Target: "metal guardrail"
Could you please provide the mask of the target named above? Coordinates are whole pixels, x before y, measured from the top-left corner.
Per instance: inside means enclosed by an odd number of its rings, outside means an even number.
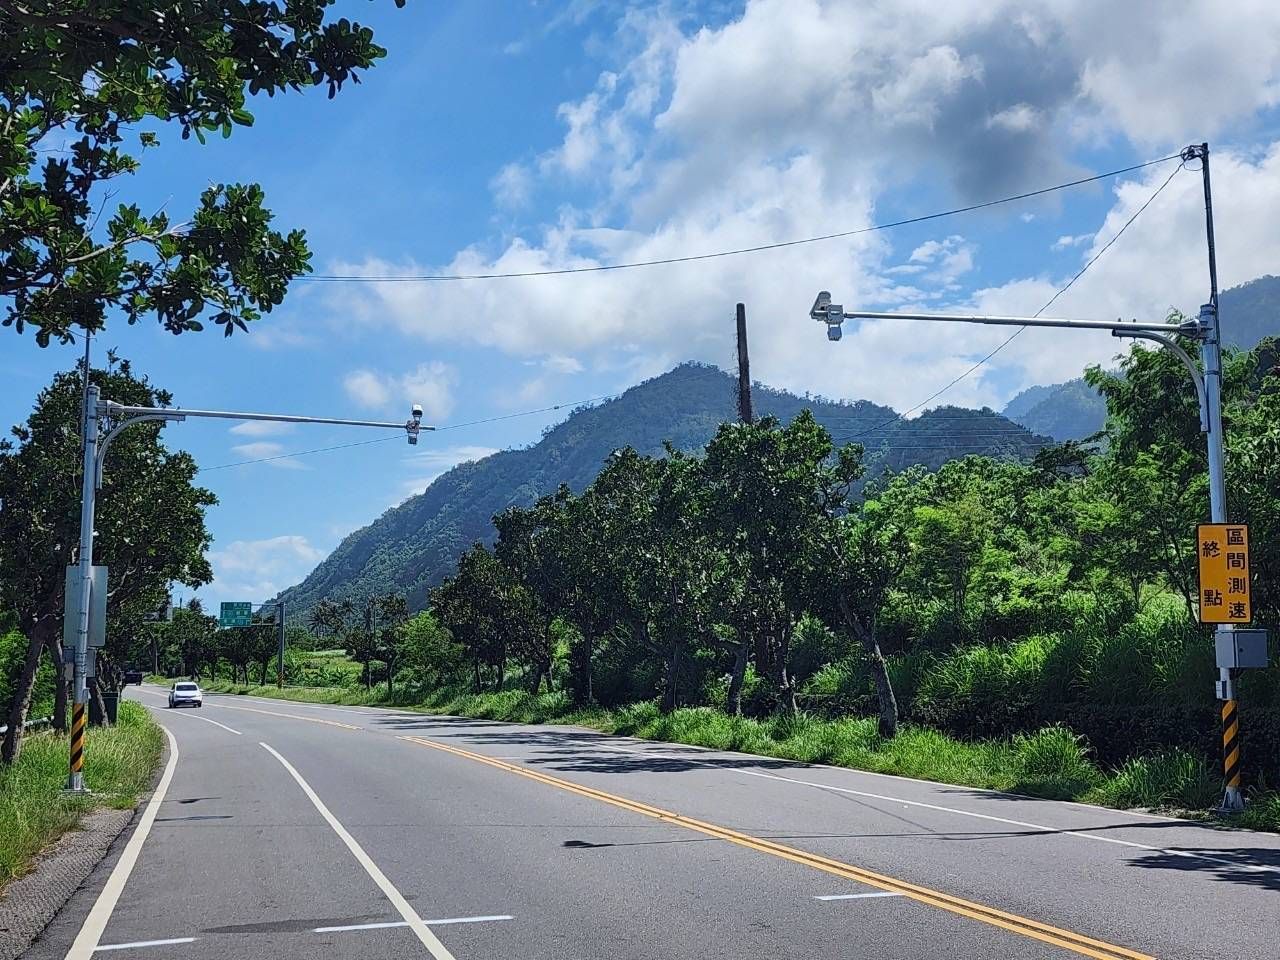
[[[50,716],[26,721],[23,727],[24,732],[44,726],[50,725],[54,717]],[[0,725],[0,736],[8,731],[8,725]]]

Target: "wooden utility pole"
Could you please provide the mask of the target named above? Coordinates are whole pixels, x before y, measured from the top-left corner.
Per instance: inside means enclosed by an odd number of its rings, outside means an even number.
[[[743,423],[749,424],[753,422],[752,398],[747,336],[745,306],[742,302],[736,305],[736,328],[738,363],[738,408],[739,420]]]

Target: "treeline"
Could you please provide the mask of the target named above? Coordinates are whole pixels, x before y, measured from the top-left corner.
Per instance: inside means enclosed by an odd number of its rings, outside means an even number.
[[[611,705],[657,697],[663,709],[708,704],[736,713],[877,711],[882,735],[891,737],[902,714],[968,734],[1003,733],[1062,720],[1106,740],[1096,707],[1127,714],[1136,728],[1118,750],[1213,732],[1179,729],[1212,705],[1213,655],[1210,633],[1197,624],[1195,526],[1208,515],[1205,456],[1193,389],[1178,361],[1164,353],[1135,348],[1116,375],[1093,369],[1087,378],[1108,402],[1107,428],[1094,442],[1046,449],[1030,465],[975,456],[883,477],[850,496],[862,472],[862,451],[855,443],[838,448],[814,418],[723,425],[699,457],[671,449],[661,458],[619,449],[582,494],[561,491],[493,518],[499,535],[492,549],[476,544],[431,597],[431,610],[465,652],[475,688],[499,688],[514,667],[533,691],[562,683],[576,703]],[[1225,369],[1230,519],[1252,524],[1255,623],[1276,627],[1280,546],[1280,386],[1274,340],[1232,356]],[[1275,667],[1245,677],[1246,710],[1274,710],[1280,703]],[[1163,712],[1163,719],[1139,719],[1134,711]]]
[[[411,616],[403,594],[387,593],[359,601],[322,602],[310,611],[306,625],[285,625],[284,682],[292,686],[319,687],[362,685],[368,690],[384,682],[388,698],[403,692],[419,692],[459,673],[466,663],[465,653],[426,611]],[[221,628],[217,618],[206,614],[199,600],[194,600],[174,611],[170,621],[146,624],[139,630],[130,655],[137,664],[146,661],[151,672],[164,676],[260,685],[276,682],[279,644],[278,624],[270,604],[246,627]],[[353,664],[359,668],[355,675],[346,668]]]

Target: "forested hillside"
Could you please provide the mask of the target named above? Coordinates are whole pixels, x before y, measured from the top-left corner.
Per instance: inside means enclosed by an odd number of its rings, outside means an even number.
[[[298,617],[323,599],[361,598],[389,591],[406,593],[413,608],[424,605],[427,590],[452,572],[459,556],[474,542],[493,540],[492,516],[511,506],[525,506],[563,484],[578,492],[591,483],[612,451],[630,446],[643,455],[661,455],[666,442],[683,451],[699,450],[708,443],[721,423],[735,418],[736,384],[732,377],[715,367],[688,363],[626,391],[622,396],[595,407],[578,410],[529,448],[505,451],[450,470],[417,495],[351,535],[299,585],[283,594]],[[857,441],[866,445],[869,476],[919,463],[932,468],[968,452],[1027,459],[1049,442],[995,412],[941,407],[913,420],[899,420],[894,410],[865,401],[849,403],[796,395],[759,385],[753,389],[756,413],[789,422],[807,408],[839,443]]]
[[[1064,383],[1032,386],[1017,394],[1003,409],[1003,415],[1032,431],[1061,441],[1086,438],[1103,429],[1107,410],[1105,400],[1081,377]],[[1280,277],[1265,276],[1222,292],[1220,306],[1223,343],[1227,346],[1247,350],[1253,349],[1264,337],[1280,335]]]
[[[1049,436],[1059,441],[1083,439],[1096,433],[1103,428],[1107,412],[1105,401],[1082,377],[1064,383],[1047,386],[1034,386],[1017,395],[1003,410],[1003,415],[1032,431]]]

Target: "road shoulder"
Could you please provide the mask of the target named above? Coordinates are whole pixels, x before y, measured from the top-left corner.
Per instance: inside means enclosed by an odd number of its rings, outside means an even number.
[[[77,826],[70,829],[39,854],[28,873],[10,883],[0,897],[0,960],[14,960],[40,941],[43,934],[105,862],[115,863],[136,826],[139,815],[151,797],[169,758],[170,750],[167,742],[148,788],[131,809],[99,808],[85,815]]]

